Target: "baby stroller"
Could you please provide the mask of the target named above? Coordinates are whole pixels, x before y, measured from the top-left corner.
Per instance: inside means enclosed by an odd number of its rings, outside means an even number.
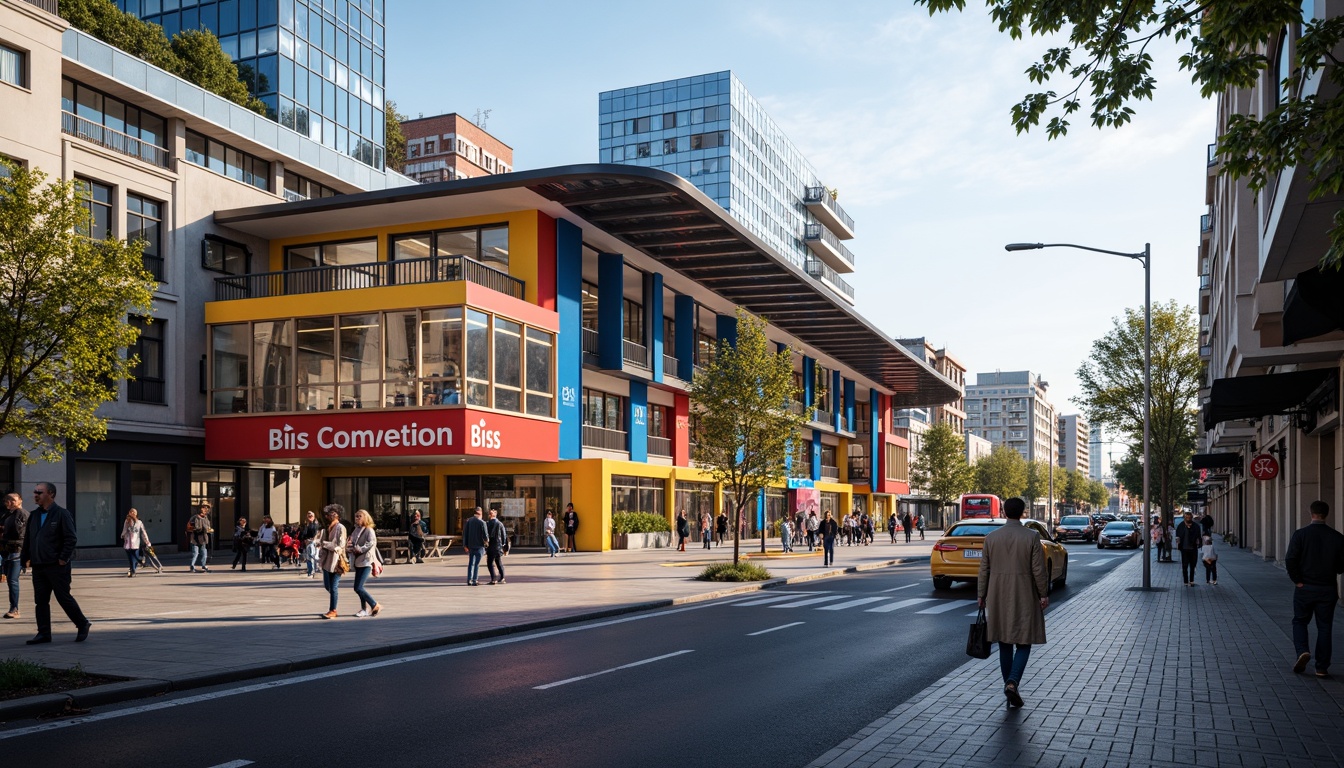
[[[161,574],[163,569],[162,564],[155,551],[152,545],[146,545],[141,549],[140,558],[140,563],[141,567],[149,566],[154,568],[157,573]]]

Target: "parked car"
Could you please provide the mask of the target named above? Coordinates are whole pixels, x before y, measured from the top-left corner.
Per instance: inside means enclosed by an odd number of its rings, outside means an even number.
[[[1060,542],[1077,541],[1091,542],[1095,540],[1096,527],[1091,519],[1085,515],[1071,515],[1062,517],[1056,529],[1056,540]]]
[[[1115,521],[1107,524],[1097,536],[1097,548],[1102,549],[1113,547],[1137,548],[1141,545],[1140,532],[1134,523],[1126,521]]]
[[[949,589],[954,582],[974,582],[978,580],[984,537],[1000,526],[1017,522],[1004,518],[961,519],[950,526],[934,545],[931,560],[931,573],[935,589]],[[1045,524],[1035,519],[1022,519],[1021,524],[1031,529],[1040,536],[1046,563],[1048,590],[1066,586],[1068,564],[1068,553],[1065,547],[1054,540]]]

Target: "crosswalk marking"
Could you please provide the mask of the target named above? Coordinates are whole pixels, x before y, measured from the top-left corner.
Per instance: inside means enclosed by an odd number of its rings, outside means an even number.
[[[789,608],[800,607],[828,601],[845,599],[851,596],[847,595],[831,595],[829,596],[815,597],[797,601],[772,605],[771,608]]]
[[[867,597],[848,601],[841,603],[819,607],[817,610],[842,610],[860,605],[883,601],[890,599],[883,597]]]
[[[893,603],[866,609],[866,612],[875,612],[882,613],[894,611],[906,607],[926,602],[932,602],[936,598],[911,598]]]
[[[888,593],[902,590],[918,586],[918,583],[914,583],[888,589],[882,590],[883,593]]]
[[[976,600],[953,600],[944,604],[917,611],[918,614],[938,614],[946,612],[973,604],[977,602]]]
[[[1104,565],[1121,558],[1121,556],[1110,556],[1112,557],[1107,557],[1088,564],[1083,567],[1096,567]]]
[[[733,603],[738,607],[742,607],[763,605],[776,602],[795,599],[801,595],[812,594],[816,593],[789,593],[780,595],[761,598],[756,598],[740,602]]]

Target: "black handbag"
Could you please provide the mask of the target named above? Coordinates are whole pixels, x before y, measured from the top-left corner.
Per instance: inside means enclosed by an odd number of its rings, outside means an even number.
[[[966,649],[967,656],[980,659],[987,659],[991,654],[991,644],[987,636],[987,623],[984,608],[980,607],[975,623],[970,625]]]

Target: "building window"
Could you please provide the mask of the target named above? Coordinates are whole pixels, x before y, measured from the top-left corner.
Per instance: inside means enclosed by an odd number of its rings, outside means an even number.
[[[666,481],[656,478],[616,475],[611,477],[611,509],[612,513],[623,512],[640,512],[662,516],[665,515]]]
[[[72,509],[78,510],[78,525],[81,542],[87,545],[100,546],[111,546],[117,542],[119,531],[117,524],[117,464],[109,462],[77,461],[75,465],[75,487]]]
[[[138,316],[131,316],[129,323],[140,331],[140,335],[136,342],[128,351],[139,359],[131,373],[134,378],[128,382],[128,401],[157,404],[165,404],[164,321],[160,320],[154,321]]]
[[[144,267],[158,282],[164,282],[164,262],[161,243],[162,203],[133,194],[127,194],[127,240],[141,240],[146,244],[142,253]]]
[[[522,325],[496,316],[493,329],[494,365],[494,405],[496,409],[515,412],[522,412]]]
[[[552,334],[535,328],[528,328],[526,332],[526,411],[528,415],[549,417],[553,415],[554,386],[553,359],[554,338]]]
[[[285,250],[285,269],[294,270],[322,266],[336,266],[373,263],[377,261],[377,239],[337,242],[288,247]]]
[[[76,176],[76,186],[82,198],[82,202],[89,215],[88,228],[87,236],[95,240],[106,240],[112,238],[112,209],[113,187]]]
[[[488,406],[490,394],[490,336],[489,317],[486,313],[474,310],[467,310],[466,344],[467,352],[466,377],[467,405]]]
[[[186,161],[191,163],[266,191],[271,190],[270,162],[254,156],[188,129],[186,133]]]
[[[628,299],[623,299],[623,308],[624,312],[623,323],[623,339],[639,345],[644,345],[644,317],[643,306],[638,302]]]
[[[654,404],[649,406],[648,437],[670,438],[671,423],[670,408],[665,405],[658,405]]]
[[[173,466],[165,464],[130,464],[131,505],[136,508],[149,540],[167,542],[173,540]]]
[[[163,167],[168,167],[169,155],[167,148],[166,122],[163,118],[71,80],[62,79],[62,91],[63,131],[117,152]]]
[[[432,138],[427,138],[424,143],[424,154],[427,155],[436,154],[436,140]]]
[[[595,332],[599,330],[599,303],[597,286],[584,280],[582,284],[581,313],[581,328]]]
[[[464,229],[442,230],[394,238],[391,243],[392,258],[401,260],[434,256],[464,256],[478,262],[507,273],[509,265],[509,237],[507,224]]]
[[[208,234],[202,241],[202,267],[209,270],[231,275],[243,275],[249,271],[250,252],[244,245]]]
[[[339,193],[334,190],[290,171],[286,170],[284,174],[284,187],[286,199],[293,201],[331,197]]]
[[[584,425],[619,431],[624,431],[624,409],[622,396],[607,393],[597,390],[584,388],[584,412],[583,421]]]
[[[0,80],[25,88],[27,87],[26,72],[26,54],[18,50],[0,43]]]

